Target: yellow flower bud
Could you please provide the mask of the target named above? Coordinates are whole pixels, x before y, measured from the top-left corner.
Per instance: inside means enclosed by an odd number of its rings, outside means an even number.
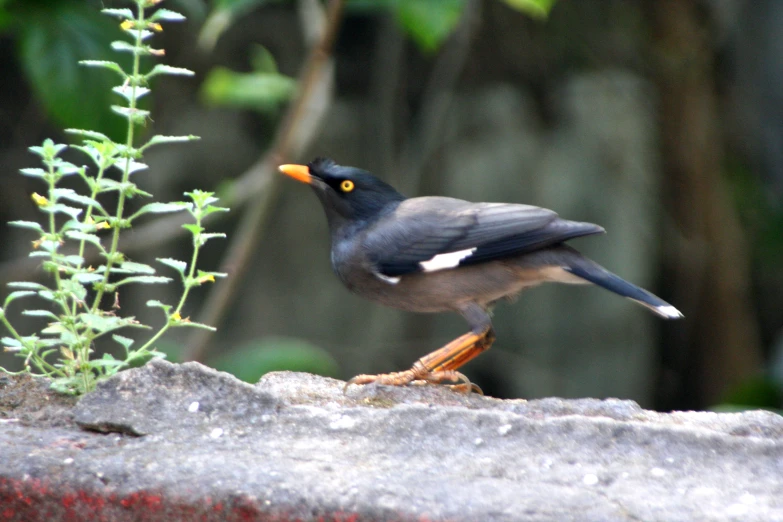
[[[47,198],[37,193],[32,193],[31,197],[35,204],[40,207],[46,206],[50,203],[49,202]]]

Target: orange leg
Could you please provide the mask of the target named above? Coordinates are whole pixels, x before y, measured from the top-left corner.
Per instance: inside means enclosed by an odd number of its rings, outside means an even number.
[[[466,376],[456,370],[489,348],[495,340],[495,336],[491,326],[479,334],[470,332],[461,336],[439,349],[417,360],[409,370],[385,374],[371,375],[358,375],[348,381],[345,386],[345,390],[350,384],[367,384],[375,382],[380,384],[400,386],[406,385],[416,381],[423,381],[436,384],[446,381],[457,383],[454,388],[467,392],[474,391],[481,394],[480,388],[469,381]]]

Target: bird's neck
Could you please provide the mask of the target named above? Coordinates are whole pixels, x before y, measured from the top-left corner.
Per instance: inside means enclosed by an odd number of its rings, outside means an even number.
[[[326,215],[333,246],[338,241],[354,236],[372,225],[384,216],[392,212],[400,203],[401,201],[389,201],[382,207],[370,210],[364,208],[365,212],[357,213],[349,218],[344,216],[338,212],[327,210]]]

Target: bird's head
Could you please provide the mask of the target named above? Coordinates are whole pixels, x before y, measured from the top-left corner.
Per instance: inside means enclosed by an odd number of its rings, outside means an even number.
[[[330,159],[318,158],[305,165],[286,164],[279,167],[281,172],[301,182],[307,183],[314,189],[324,208],[331,229],[335,229],[345,223],[371,222],[385,212],[395,208],[405,197],[389,185],[368,172],[358,168],[338,165]]]

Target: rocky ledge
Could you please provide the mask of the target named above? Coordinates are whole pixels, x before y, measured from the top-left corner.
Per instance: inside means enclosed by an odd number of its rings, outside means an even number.
[[[155,360],[143,368],[120,373],[78,402],[52,394],[39,379],[2,377],[0,391],[0,520],[286,521],[291,520],[348,521],[371,520],[531,521],[696,520],[783,521],[783,417],[763,411],[728,414],[701,412],[655,413],[624,400],[501,400],[457,393],[437,386],[351,386],[344,395],[342,381],[286,371],[267,375],[255,386],[195,363],[177,365]]]

